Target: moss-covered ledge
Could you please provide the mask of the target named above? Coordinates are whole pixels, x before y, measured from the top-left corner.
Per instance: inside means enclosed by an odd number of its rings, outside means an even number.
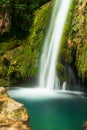
[[[8,94],[7,93],[6,89],[4,87],[0,87],[0,130],[14,130],[12,129],[16,130],[20,130],[18,129],[23,130],[30,130],[29,123],[28,125],[29,120],[29,116],[26,109],[25,108],[23,104],[17,102],[10,98]]]

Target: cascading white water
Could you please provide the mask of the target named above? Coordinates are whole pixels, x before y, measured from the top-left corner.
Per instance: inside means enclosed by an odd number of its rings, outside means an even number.
[[[56,61],[58,53],[60,46],[60,44],[63,32],[64,26],[68,12],[70,5],[72,1],[73,0],[55,0],[55,2],[52,15],[51,22],[49,28],[44,44],[43,51],[41,59],[40,68],[39,85],[40,87],[44,87],[49,89],[53,89],[54,88],[55,76],[56,75],[55,72]]]
[[[62,90],[66,90],[66,86],[67,82],[65,80],[62,86]]]

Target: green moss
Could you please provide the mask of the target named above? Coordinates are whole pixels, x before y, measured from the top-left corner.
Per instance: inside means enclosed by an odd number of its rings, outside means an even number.
[[[17,40],[14,36],[14,38],[12,38],[9,40],[7,41],[9,42],[1,42],[0,45],[0,55],[2,55],[6,53],[6,52],[15,48],[21,45],[22,45],[22,41],[21,40]]]
[[[0,79],[0,86],[9,86],[8,80],[3,77],[1,78]]]
[[[70,45],[72,46],[68,46],[67,53],[66,52],[66,57],[65,61],[69,64],[72,64],[72,66],[74,62],[74,66],[75,65],[74,61],[75,62],[76,48],[76,45]]]
[[[7,68],[4,66],[0,66],[0,76],[4,77],[5,76],[7,72]]]
[[[48,25],[49,21],[48,23],[50,17],[50,13],[52,5],[52,2],[48,2],[48,3],[44,5],[38,10],[34,13],[33,21],[32,25],[30,29],[30,37],[28,38],[26,43],[30,43],[31,47],[32,45],[34,50],[34,48],[38,49],[38,51],[40,51],[42,46],[43,41],[45,36],[45,33],[47,29]]]
[[[76,65],[78,69],[78,76],[83,78],[87,77],[87,44],[82,45],[84,46],[78,48],[77,51],[78,49],[77,54]],[[80,52],[80,53],[79,54],[79,52]]]
[[[67,77],[64,65],[60,63],[58,63],[56,67],[57,75],[61,82],[66,81],[67,81]]]
[[[79,73],[75,75],[77,75],[81,78],[83,79],[87,78],[87,59],[86,61],[87,57],[87,29],[86,24],[87,26],[87,20],[86,18],[87,14],[86,1],[81,1],[76,0],[75,2],[73,1],[75,3],[72,3],[66,22],[64,30],[63,37],[61,42],[61,46],[59,54],[59,61],[64,65],[66,63],[70,65],[72,65],[70,66],[77,69],[75,70],[73,70]]]
[[[73,13],[73,17],[71,29],[69,37],[69,40],[71,44],[69,44],[68,49],[68,55],[70,55],[71,59],[71,61],[70,62],[75,66],[77,70],[76,71],[78,72],[78,76],[83,79],[86,78],[87,78],[87,69],[86,64],[87,66],[87,59],[86,61],[87,57],[87,35],[86,37],[87,33],[87,26],[86,28],[87,22],[86,18],[87,16],[87,10],[86,6],[87,2],[82,0],[83,1],[80,1],[76,0],[75,9]],[[69,60],[68,61],[69,63]]]

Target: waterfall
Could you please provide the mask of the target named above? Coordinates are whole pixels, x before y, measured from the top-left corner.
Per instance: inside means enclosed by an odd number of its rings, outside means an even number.
[[[62,90],[66,90],[66,88],[67,82],[65,80],[62,86]]]
[[[58,57],[58,53],[60,46],[60,44],[63,32],[64,26],[68,12],[70,5],[72,0],[55,0],[52,16],[49,28],[44,42],[43,50],[41,58],[40,67],[39,84],[40,87],[44,87],[50,89],[54,89],[55,79],[56,74],[55,70],[57,55]]]
[[[57,76],[57,73],[55,76],[54,85],[54,89],[56,89],[60,90],[60,81]]]

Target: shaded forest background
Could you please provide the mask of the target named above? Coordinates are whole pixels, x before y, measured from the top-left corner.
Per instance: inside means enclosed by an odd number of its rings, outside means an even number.
[[[29,29],[31,25],[33,18],[32,19],[34,11],[38,9],[38,8],[50,0],[41,0],[43,1],[37,0],[38,1],[34,0],[14,0],[16,1],[12,0],[1,0],[0,3],[0,7],[1,19],[3,14],[4,16],[6,12],[9,18],[7,19],[11,20],[8,22],[12,22],[9,24],[11,24],[10,29],[9,36],[8,34],[9,37],[6,36],[7,32],[5,32],[1,31],[1,35],[0,40],[4,40],[4,37],[6,41],[6,38],[12,37],[14,35],[18,38],[26,38],[23,36],[25,36],[29,33]],[[4,26],[0,29],[3,30]]]

